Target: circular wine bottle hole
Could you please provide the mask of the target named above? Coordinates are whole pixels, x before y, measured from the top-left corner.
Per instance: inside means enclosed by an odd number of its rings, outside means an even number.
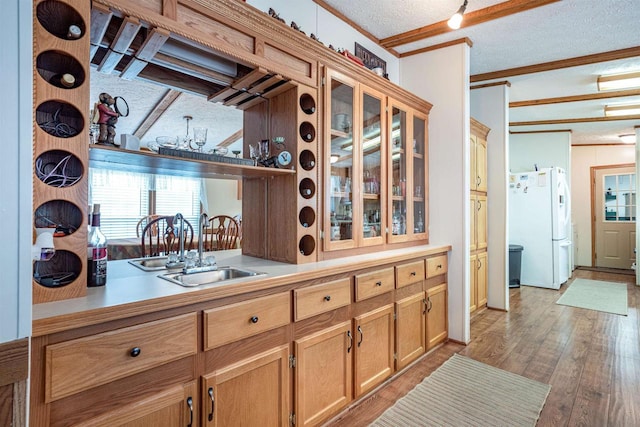
[[[301,108],[303,112],[309,115],[314,113],[316,110],[316,104],[314,98],[309,94],[303,94],[300,98],[299,103]]]
[[[61,150],[51,150],[43,153],[35,159],[34,173],[42,182],[53,187],[63,188],[72,186],[79,182],[83,175],[84,169],[80,160],[74,155],[68,152]]]
[[[60,101],[45,101],[36,108],[36,121],[42,130],[51,135],[62,138],[69,138],[77,135],[84,129],[84,120],[79,110],[71,104]]]
[[[33,267],[33,278],[35,282],[42,286],[49,288],[58,288],[66,286],[76,280],[82,270],[82,264],[80,258],[72,252],[64,250],[57,250],[49,261],[35,261]]]
[[[38,4],[36,14],[39,23],[51,34],[61,39],[72,40],[83,37],[86,32],[86,24],[79,12],[69,5],[60,1],[52,0],[46,0]]]
[[[51,200],[40,205],[34,212],[34,228],[50,228],[54,230],[54,237],[61,237],[72,234],[81,227],[84,218],[80,209],[73,203],[63,200]]]
[[[310,255],[314,252],[315,248],[315,239],[310,235],[306,235],[301,238],[301,239],[299,243],[299,247],[300,253],[306,256]]]
[[[36,60],[36,68],[41,77],[53,85],[65,89],[72,89],[82,85],[85,79],[85,74],[82,65],[73,57],[67,54],[57,51],[49,50],[39,54]]]
[[[311,142],[315,140],[316,134],[315,127],[309,122],[304,121],[306,122],[301,123],[300,127],[299,128],[299,132],[302,139],[306,142]]]
[[[304,170],[310,171],[311,170],[315,167],[316,161],[315,156],[313,152],[309,150],[303,150],[300,154],[299,158],[299,162],[301,166]]]
[[[300,182],[299,186],[299,190],[301,195],[306,199],[308,199],[314,196],[315,192],[315,183],[309,178],[305,178]]]
[[[310,227],[314,224],[316,217],[314,209],[310,207],[305,207],[303,208],[302,208],[299,214],[299,220],[301,225],[306,228]]]

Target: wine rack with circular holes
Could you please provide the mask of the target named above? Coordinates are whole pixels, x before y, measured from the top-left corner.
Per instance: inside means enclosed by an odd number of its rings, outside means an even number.
[[[56,252],[51,261],[34,261],[33,266],[33,304],[82,296],[86,294],[87,203],[88,185],[89,71],[87,66],[89,54],[90,3],[85,0],[35,0],[34,5],[34,77],[33,204],[34,208],[33,223],[34,228],[55,228],[54,241]]]
[[[298,91],[297,119],[298,127],[297,155],[298,209],[297,237],[298,241],[298,257],[297,262],[301,263],[317,261],[318,241],[318,219],[317,215],[319,203],[317,183],[318,179],[318,117],[317,90],[309,87],[299,86]]]

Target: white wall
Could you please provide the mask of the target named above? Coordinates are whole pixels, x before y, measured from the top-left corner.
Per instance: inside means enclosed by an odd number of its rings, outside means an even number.
[[[242,213],[242,200],[237,199],[238,189],[238,181],[234,180],[218,179],[207,179],[205,182],[206,187],[208,207],[207,214],[211,217],[217,215],[227,215],[232,217]]]
[[[491,129],[487,139],[488,207],[488,277],[488,306],[492,308],[508,310],[509,306],[508,277],[508,192],[509,126],[509,85],[501,85],[470,90],[470,108],[471,116]]]
[[[469,326],[469,243],[470,222],[469,207],[469,128],[469,46],[464,43],[442,49],[400,59],[400,85],[433,104],[429,119],[429,231],[431,243],[452,244],[452,249],[449,259],[448,282],[449,288],[449,335],[452,339],[466,343],[470,341]]]
[[[591,196],[590,167],[595,166],[635,163],[635,145],[624,145],[606,146],[602,145],[588,146],[576,145],[572,147],[571,158],[572,168],[571,181],[572,195],[571,199],[572,207],[572,217],[574,225],[573,239],[575,266],[592,266],[591,256],[592,258],[591,207]]]
[[[516,172],[533,171],[536,165],[540,168],[556,166],[565,169],[569,177],[571,170],[571,132],[565,132],[532,133],[522,134],[511,134],[509,140],[509,167],[512,172]]]
[[[31,332],[31,264],[30,257],[32,238],[32,185],[31,181],[32,153],[32,78],[33,74],[32,51],[32,2],[17,0],[9,0],[3,3],[3,24],[0,28],[0,57],[2,61],[0,72],[4,102],[0,104],[0,127],[3,133],[2,164],[0,168],[0,214],[3,226],[2,235],[3,243],[0,247],[0,270],[2,274],[0,281],[0,343],[29,336]]]
[[[354,53],[355,41],[386,62],[389,79],[395,83],[399,81],[399,59],[363,35],[343,21],[316,4],[311,0],[298,0],[294,2],[290,0],[247,0],[248,4],[268,13],[269,8],[273,8],[289,26],[293,20],[308,36],[312,33],[318,37],[325,46],[333,45],[335,49],[344,48]]]

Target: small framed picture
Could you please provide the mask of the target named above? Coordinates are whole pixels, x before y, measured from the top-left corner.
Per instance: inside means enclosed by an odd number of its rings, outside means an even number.
[[[356,42],[354,50],[354,54],[363,61],[365,67],[372,70],[381,69],[382,73],[381,75],[387,75],[386,66],[386,62]]]

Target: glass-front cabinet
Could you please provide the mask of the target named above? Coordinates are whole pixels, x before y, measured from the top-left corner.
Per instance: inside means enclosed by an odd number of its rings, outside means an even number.
[[[427,235],[426,219],[428,215],[427,192],[427,155],[428,151],[427,136],[427,117],[405,105],[390,99],[389,106],[388,124],[390,137],[388,142],[390,155],[388,163],[390,196],[387,209],[390,225],[388,236],[388,243],[426,239]]]
[[[324,250],[337,250],[413,240],[427,239],[426,229],[428,210],[426,200],[427,154],[427,117],[371,88],[328,68],[325,75],[325,134],[329,140],[325,147],[325,183]]]

